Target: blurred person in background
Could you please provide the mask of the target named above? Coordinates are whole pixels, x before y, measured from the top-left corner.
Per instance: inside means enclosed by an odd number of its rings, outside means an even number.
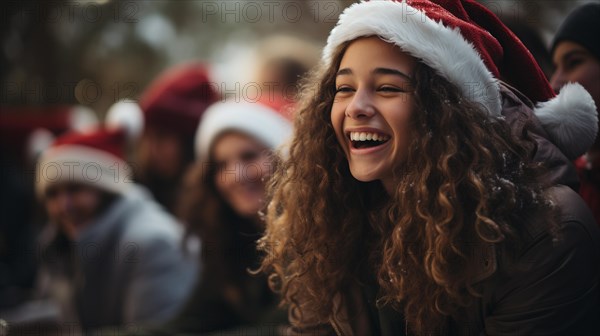
[[[277,309],[277,300],[269,289],[266,277],[250,274],[250,269],[256,269],[259,262],[259,255],[256,249],[256,241],[263,233],[264,225],[258,213],[264,205],[265,186],[275,165],[275,151],[291,134],[291,123],[274,110],[262,104],[243,102],[219,102],[208,108],[198,129],[196,140],[197,161],[186,176],[180,213],[182,218],[188,226],[189,234],[199,236],[202,241],[202,275],[190,300],[181,314],[162,328],[160,333],[170,334],[187,333],[209,333],[249,325],[260,327],[286,321],[285,313]]]
[[[272,108],[282,112],[292,114],[288,110],[292,109],[296,99],[299,79],[309,70],[303,64],[292,58],[283,57],[271,59],[263,65],[259,80],[262,86],[262,93],[260,102]]]
[[[4,316],[8,321],[24,327],[42,319],[63,325],[67,323],[84,331],[110,326],[135,326],[160,324],[175,315],[190,292],[199,272],[198,252],[199,248],[197,240],[187,240],[184,247],[184,228],[155,202],[147,191],[130,180],[131,169],[124,159],[123,147],[133,127],[106,127],[82,132],[73,132],[60,137],[40,156],[35,184],[36,194],[46,209],[50,222],[42,233],[40,240],[41,264],[37,281],[37,302],[31,302]]]
[[[257,47],[258,53],[258,60],[254,77],[261,88],[260,103],[264,104],[283,113],[286,117],[291,118],[298,92],[299,83],[306,73],[317,64],[319,51],[315,44],[305,39],[289,35],[273,35],[262,40]]]
[[[136,154],[134,172],[136,181],[146,186],[151,192],[156,200],[173,214],[183,173],[193,161],[194,157],[193,143],[194,135],[200,119],[205,109],[219,98],[214,84],[209,81],[207,70],[203,65],[193,63],[175,66],[162,74],[145,90],[140,98],[140,106],[144,114],[144,130],[135,150]]]
[[[3,106],[0,111],[0,283],[0,309],[8,309],[28,299],[33,289],[38,260],[35,257],[35,238],[41,229],[39,223],[45,222],[43,211],[38,204],[33,191],[35,164],[41,148],[47,148],[54,136],[72,130],[79,130],[95,126],[98,121],[92,110],[80,105],[62,105],[46,107],[22,106]],[[40,131],[41,126],[44,130]]]
[[[600,3],[588,3],[574,10],[561,25],[552,42],[552,55],[556,70],[551,78],[551,85],[557,93],[568,83],[579,83],[590,93],[597,107],[600,106],[600,39],[597,33],[600,28]],[[579,193],[589,206],[594,214],[596,221],[600,226],[600,136],[597,136],[595,142],[587,153],[575,160],[575,164],[581,183]],[[565,119],[572,116],[565,115]]]

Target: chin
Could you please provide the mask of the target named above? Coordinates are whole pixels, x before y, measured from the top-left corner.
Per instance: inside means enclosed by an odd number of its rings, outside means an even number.
[[[258,213],[260,209],[256,204],[249,205],[243,206],[239,207],[238,208],[236,212],[242,217],[246,218],[250,218],[255,217]]]
[[[351,175],[357,180],[363,182],[370,182],[381,179],[378,173],[372,169],[354,169],[350,168]]]
[[[371,182],[376,180],[378,179],[369,176],[359,175],[352,174],[353,177],[357,180],[361,182]]]

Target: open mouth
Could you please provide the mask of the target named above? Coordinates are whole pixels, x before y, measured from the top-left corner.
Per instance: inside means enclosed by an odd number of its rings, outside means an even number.
[[[381,133],[367,132],[349,132],[348,134],[349,140],[350,138],[352,148],[358,149],[371,148],[379,146],[390,140],[390,136]]]

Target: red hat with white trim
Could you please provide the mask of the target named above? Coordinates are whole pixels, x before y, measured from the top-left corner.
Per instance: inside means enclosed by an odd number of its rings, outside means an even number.
[[[146,129],[155,129],[174,132],[192,140],[201,117],[207,107],[218,100],[219,96],[216,90],[216,84],[210,82],[208,70],[204,65],[197,63],[189,63],[175,66],[167,70],[151,83],[140,98],[140,105],[144,115]]]
[[[330,66],[337,48],[344,43],[365,36],[377,36],[400,47],[403,51],[417,58],[458,87],[466,98],[483,106],[491,116],[500,116],[502,111],[502,99],[500,93],[500,80],[505,81],[522,92],[534,103],[541,103],[535,112],[554,143],[569,157],[573,158],[584,153],[594,141],[597,131],[597,112],[593,99],[580,84],[571,84],[561,90],[560,95],[556,96],[532,55],[515,35],[490,11],[480,4],[472,0],[407,0],[403,1],[377,0],[354,4],[344,10],[336,26],[331,32],[321,58],[326,67]]]
[[[18,159],[24,159],[28,161],[36,158],[39,153],[40,146],[45,148],[42,138],[46,138],[69,131],[81,131],[90,128],[98,127],[98,119],[93,111],[88,107],[78,105],[66,106],[16,106],[12,107],[4,106],[0,107],[0,149],[5,154],[15,155]],[[44,129],[46,134],[40,137],[37,129]]]
[[[53,185],[60,183],[80,183],[92,186],[102,190],[117,194],[124,194],[132,185],[132,170],[125,160],[125,145],[139,132],[143,119],[140,108],[133,102],[125,101],[108,111],[106,124],[102,127],[87,130],[83,132],[71,132],[57,138],[48,149],[41,154],[36,171],[36,193],[39,198],[43,199],[48,188]]]
[[[226,101],[218,102],[210,106],[206,111],[196,133],[195,146],[196,154],[198,158],[205,159],[210,155],[209,153],[219,135],[227,131],[237,131],[251,136],[255,138],[271,149],[276,150],[280,150],[289,139],[292,133],[292,123],[280,113],[267,105],[242,101],[239,102],[231,101]]]

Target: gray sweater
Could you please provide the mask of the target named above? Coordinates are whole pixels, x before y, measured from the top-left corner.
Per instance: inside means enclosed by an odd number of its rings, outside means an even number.
[[[183,242],[184,228],[160,207],[143,187],[135,186],[126,195],[117,199],[101,217],[81,233],[74,244],[62,252],[56,248],[60,235],[55,225],[50,225],[42,238],[43,257],[38,284],[40,296],[58,304],[62,323],[74,323],[84,331],[110,326],[136,327],[161,324],[176,314],[189,295],[199,273],[199,241],[192,239],[187,240],[184,248]]]

